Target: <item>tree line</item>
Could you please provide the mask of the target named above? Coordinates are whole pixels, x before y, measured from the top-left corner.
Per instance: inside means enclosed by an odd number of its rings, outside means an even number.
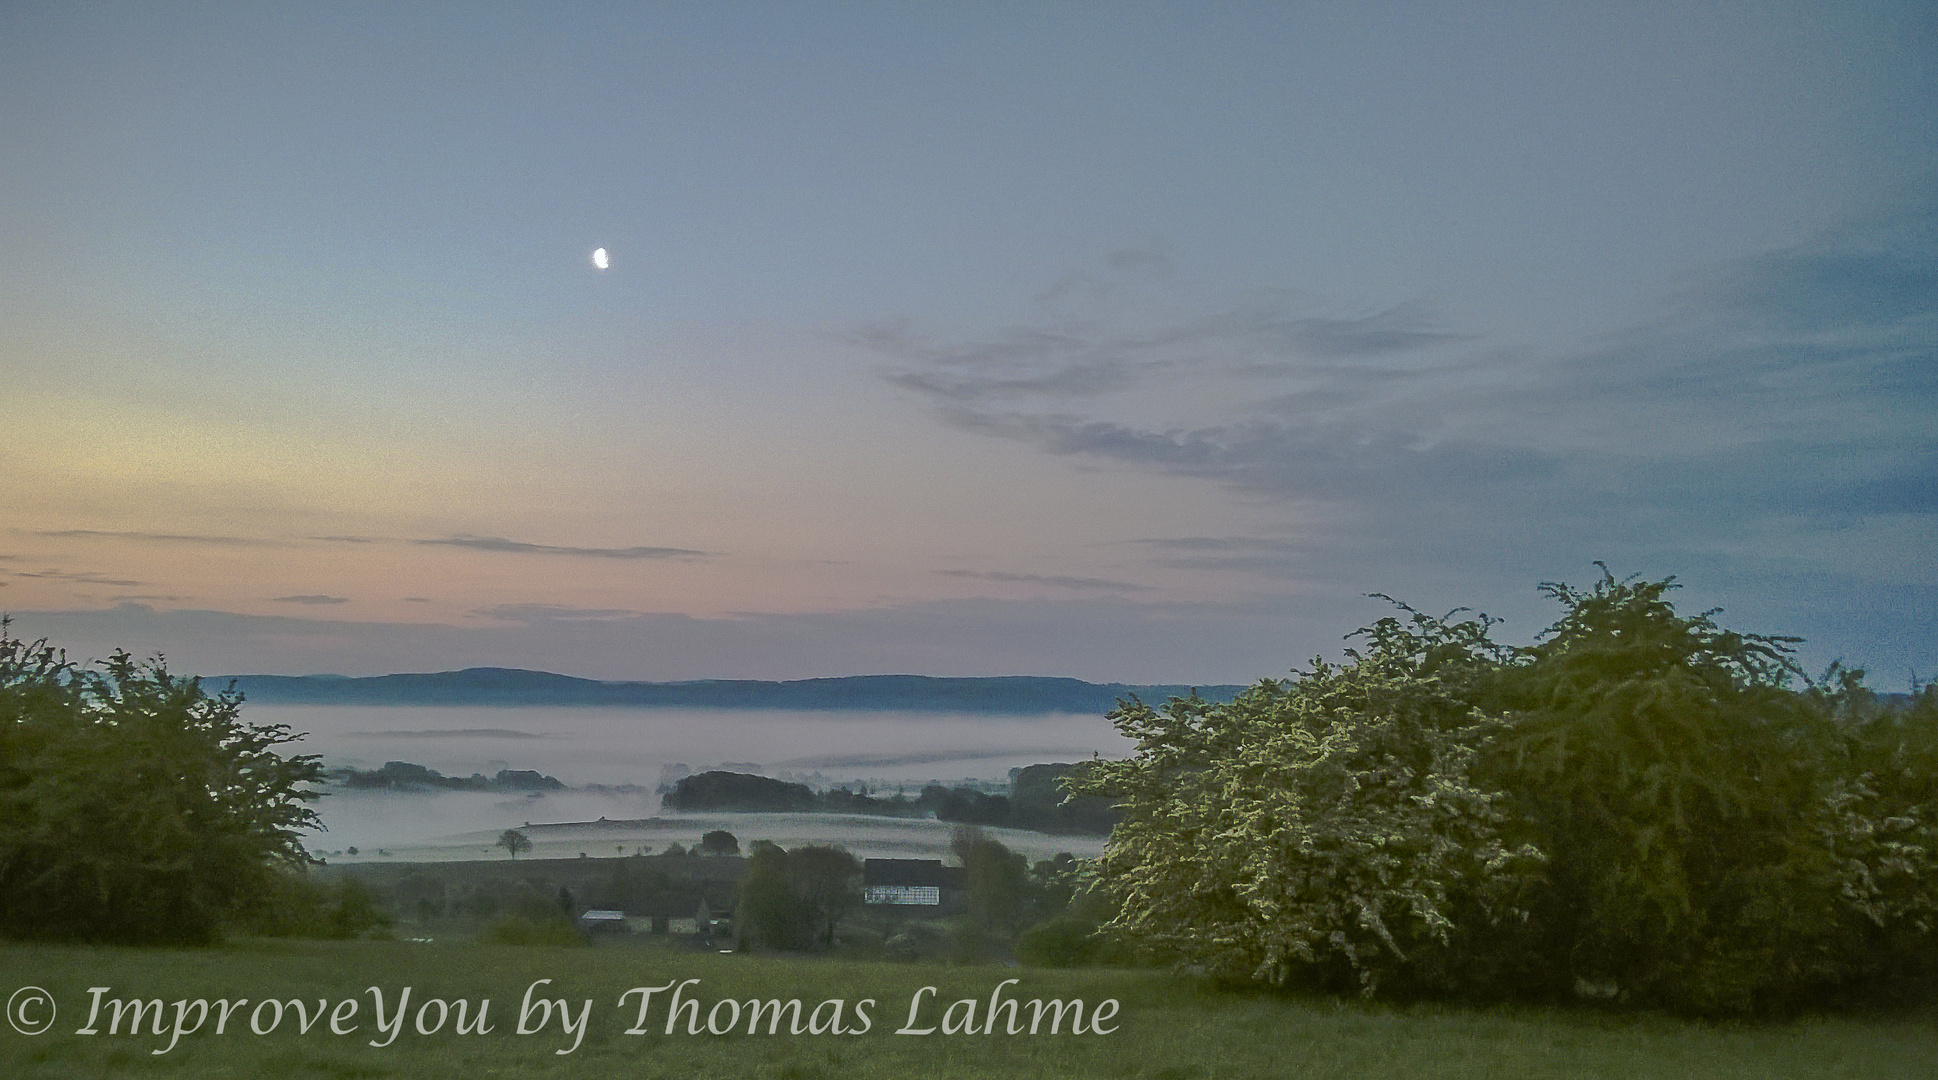
[[[1056,834],[1107,835],[1118,817],[1108,799],[1070,795],[1062,782],[1064,777],[1087,770],[1089,763],[1031,765],[1017,772],[1006,795],[964,785],[951,788],[931,782],[914,797],[899,793],[883,796],[841,785],[821,793],[802,783],[784,781],[754,774],[714,770],[680,778],[661,798],[666,807],[685,811],[850,813],[913,818],[933,817],[944,822],[1025,829]]]

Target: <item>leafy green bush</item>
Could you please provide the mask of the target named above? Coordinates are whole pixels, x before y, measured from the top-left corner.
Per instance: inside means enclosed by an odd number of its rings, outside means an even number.
[[[1099,951],[1096,925],[1088,920],[1071,916],[1063,916],[1034,925],[1019,936],[1016,948],[1017,958],[1022,964],[1039,967],[1071,967],[1087,965],[1097,959]]]
[[[1924,685],[1904,708],[1886,708],[1861,684],[1862,672],[1834,667],[1809,696],[1834,729],[1837,770],[1814,823],[1834,862],[1840,895],[1857,917],[1846,920],[1852,925],[1845,981],[1861,981],[1888,1000],[1938,996],[1938,686]]]
[[[1503,728],[1462,699],[1477,675],[1472,643],[1484,640],[1486,622],[1447,623],[1416,614],[1411,627],[1391,618],[1368,630],[1369,650],[1341,668],[1316,660],[1312,670],[1288,682],[1265,680],[1226,706],[1175,698],[1160,712],[1132,699],[1111,715],[1122,731],[1139,740],[1139,754],[1124,762],[1100,762],[1072,789],[1124,799],[1126,811],[1099,864],[1100,881],[1123,899],[1114,927],[1222,975],[1285,984],[1295,973],[1329,982],[1349,980],[1368,993],[1419,949],[1446,946],[1457,896],[1493,919],[1520,918],[1519,899],[1543,859],[1539,849],[1504,838],[1501,793],[1478,785],[1470,777],[1479,750]]]
[[[1794,672],[1784,639],[1722,631],[1705,614],[1679,617],[1666,598],[1671,582],[1618,582],[1606,575],[1591,593],[1553,584],[1543,588],[1568,609],[1542,642],[1525,651],[1505,692],[1514,730],[1495,755],[1494,770],[1551,855],[1541,926],[1554,938],[1545,952],[1567,958],[1574,978],[1617,985],[1628,998],[1700,1013],[1740,1013],[1796,996],[1810,984],[1836,979],[1845,958],[1837,940],[1851,911],[1839,893],[1837,863],[1822,841],[1819,820],[1837,770],[1830,766],[1830,731],[1804,697],[1786,687]]]
[[[1377,992],[1559,997],[1583,991],[1700,1015],[1740,1014],[1938,984],[1938,694],[1924,687],[1907,707],[1890,707],[1861,687],[1861,673],[1834,669],[1823,683],[1795,690],[1789,639],[1724,631],[1709,616],[1679,616],[1665,597],[1674,581],[1618,581],[1605,571],[1593,590],[1542,586],[1566,610],[1535,646],[1511,649],[1490,641],[1490,619],[1387,618],[1365,631],[1365,654],[1254,687],[1228,706],[1176,698],[1159,711],[1131,699],[1111,716],[1140,746],[1132,760],[1101,764],[1074,789],[1121,800],[1126,812],[1098,865],[1100,883],[1124,904],[1109,928],[1216,974]]]
[[[304,785],[321,775],[314,756],[279,756],[277,748],[298,738],[281,725],[254,725],[241,720],[239,693],[207,694],[196,679],[171,676],[160,658],[143,664],[118,651],[96,671],[73,664],[43,641],[32,645],[13,639],[0,620],[0,936],[108,942],[203,942],[216,937],[223,923],[273,901],[281,883],[279,871],[308,865],[298,832],[317,823]]]
[[[367,886],[355,877],[345,877],[333,882],[318,881],[308,873],[280,874],[260,903],[235,921],[236,928],[263,936],[330,939],[389,938],[392,919],[384,912]]]

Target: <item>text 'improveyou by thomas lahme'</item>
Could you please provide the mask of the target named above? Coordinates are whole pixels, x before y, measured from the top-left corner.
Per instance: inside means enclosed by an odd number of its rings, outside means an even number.
[[[551,996],[553,980],[545,977],[528,984],[514,1012],[493,1011],[492,998],[423,997],[408,985],[388,991],[377,986],[341,999],[282,997],[165,999],[120,993],[110,986],[88,987],[84,1022],[71,1033],[83,1037],[145,1037],[166,1041],[150,1049],[151,1055],[167,1055],[184,1037],[283,1036],[362,1039],[375,1048],[393,1047],[402,1037],[550,1036],[563,1044],[553,1052],[566,1056],[579,1048],[595,1015],[595,1000]],[[728,1035],[851,1036],[886,1034],[901,1036],[1103,1036],[1119,1030],[1120,1001],[1107,997],[1088,1007],[1081,998],[1028,998],[1016,989],[1021,979],[1004,979],[986,995],[942,1002],[937,986],[922,986],[908,998],[905,1011],[885,1012],[876,998],[829,998],[810,1004],[800,999],[707,997],[698,978],[627,988],[608,1014],[624,1036],[724,1036]],[[22,1035],[51,1033],[59,1008],[50,993],[38,987],[21,987],[9,1001],[8,1021]],[[903,1020],[899,1028],[887,1028],[896,1016]]]

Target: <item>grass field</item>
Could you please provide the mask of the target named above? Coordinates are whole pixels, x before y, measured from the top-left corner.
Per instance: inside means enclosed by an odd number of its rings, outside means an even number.
[[[32,1037],[0,1024],[0,1076],[11,1077],[520,1077],[757,1077],[840,1080],[970,1077],[1331,1078],[1487,1077],[1748,1080],[1845,1077],[1881,1080],[1938,1076],[1938,1014],[1924,1012],[1728,1028],[1588,1011],[1420,1007],[1399,1009],[1226,990],[1151,971],[1049,971],[991,966],[947,968],[632,948],[554,949],[383,942],[245,942],[207,950],[0,946],[0,994],[30,985],[46,989],[59,1008],[47,1032]],[[940,1020],[955,1000],[976,999],[979,1026],[991,992],[1010,977],[1002,998],[1118,1001],[1110,1033],[1007,1035],[1010,1013],[1002,1009],[995,1034],[944,1034]],[[731,1035],[686,1034],[724,999],[802,999],[805,1025],[821,1001],[841,998],[845,1026],[859,1026],[853,1006],[872,997],[867,1034],[771,1034],[747,1034],[744,1018]],[[656,994],[644,1035],[632,1035],[640,994],[617,1006],[627,988],[688,980],[701,1005],[665,1035],[667,992]],[[438,1028],[434,999],[467,1001],[473,1025],[479,998],[489,998],[488,1034],[418,1033],[416,1023]],[[540,978],[542,996],[569,1001],[570,1036],[557,1013],[535,1034],[516,1035],[521,997]],[[163,1001],[163,1033],[109,1031],[112,1000]],[[195,1000],[243,1000],[218,1036],[214,1015],[169,1050],[179,1000],[185,1029],[196,1024]],[[900,1035],[913,996],[925,985],[939,988],[913,1026],[939,1028],[932,1035]],[[325,1000],[334,1016],[345,998],[360,1001],[336,1035],[314,1003]],[[311,1029],[301,1034],[299,1011],[285,1004],[280,1025],[261,1001],[302,999]],[[91,1035],[75,1034],[89,1022],[90,987],[107,987]],[[22,996],[9,1008],[10,1020],[44,1019]],[[372,986],[381,990],[385,1031],[374,1025]],[[724,1029],[730,1010],[722,1004],[713,1021]],[[401,1016],[397,999],[407,985],[412,993]]]

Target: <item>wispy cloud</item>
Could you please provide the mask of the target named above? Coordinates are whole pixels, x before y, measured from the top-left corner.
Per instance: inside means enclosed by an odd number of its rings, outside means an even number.
[[[1075,590],[1122,592],[1149,591],[1149,587],[1129,582],[1107,579],[1075,576],[1026,574],[995,571],[979,571],[951,569],[935,571],[940,576],[986,580],[1006,583],[1037,584]]]
[[[612,548],[566,546],[531,543],[503,538],[462,535],[442,538],[417,539],[410,542],[421,545],[450,546],[490,552],[617,559],[691,559],[709,557],[709,552],[683,548],[648,546]]]
[[[301,594],[272,598],[276,602],[280,602],[307,605],[335,605],[347,603],[348,598],[319,594]]]
[[[38,531],[35,535],[53,538],[93,538],[130,540],[144,542],[179,543],[231,546],[272,546],[278,542],[264,539],[232,536],[76,529],[64,530]]]
[[[643,613],[626,609],[595,609],[537,603],[505,604],[476,610],[472,613],[490,618],[525,623],[606,621],[635,617]]]
[[[1938,543],[1938,191],[1938,187],[1872,219],[1849,223],[1810,242],[1725,265],[1654,319],[1572,349],[1542,354],[1459,337],[1416,304],[1359,315],[1303,312],[1278,295],[1125,330],[1109,310],[1087,323],[1053,321],[957,344],[919,343],[905,330],[871,339],[903,364],[887,378],[926,397],[944,423],[1063,455],[1208,481],[1285,508],[1318,508],[1299,550],[1153,546],[1164,564],[1289,576],[1300,558],[1334,580],[1392,579],[1394,564],[1582,565],[1590,557],[1745,553],[1753,534],[1765,551],[1842,551],[1849,566],[1909,566],[1905,551],[1883,549],[1918,534]],[[1915,523],[1859,528],[1880,515],[1911,516]],[[1804,543],[1837,530],[1838,543]]]
[[[1131,543],[1152,549],[1158,553],[1152,560],[1156,565],[1181,569],[1246,572],[1276,577],[1302,576],[1310,571],[1311,544],[1299,540],[1259,537],[1194,537],[1140,539]]]
[[[62,580],[82,584],[115,586],[120,587],[135,587],[151,584],[143,581],[113,578],[97,572],[66,572],[54,569],[39,571],[16,571],[15,576],[23,578]]]
[[[884,322],[853,328],[848,339],[896,361],[882,376],[891,383],[927,397],[950,419],[961,422],[989,409],[1033,402],[1082,403],[1131,390],[1155,373],[1185,377],[1296,376],[1356,380],[1398,377],[1417,364],[1419,352],[1469,340],[1443,327],[1434,311],[1422,301],[1358,313],[1318,310],[1309,298],[1282,291],[1261,291],[1233,302],[1177,311],[1169,259],[1153,252],[1115,252],[1103,274],[1072,274],[1037,296],[1037,308],[1027,320],[985,335],[957,341],[938,341],[915,332],[906,322]]]

